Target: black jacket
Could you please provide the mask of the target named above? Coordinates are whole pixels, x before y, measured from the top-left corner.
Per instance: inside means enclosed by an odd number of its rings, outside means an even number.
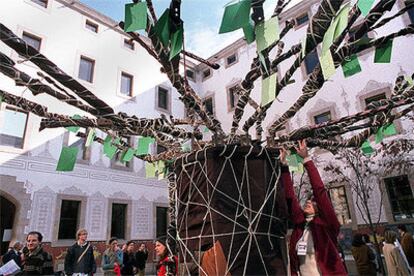
[[[144,251],[137,251],[135,256],[136,262],[136,266],[139,270],[143,270],[145,269],[145,265],[148,257],[148,251],[146,250]]]
[[[32,252],[29,252],[26,247],[23,249],[24,255],[24,262],[23,271],[21,275],[54,275],[53,268],[53,263],[52,258],[50,254],[43,250],[41,246],[40,246]]]
[[[68,248],[67,254],[65,258],[65,263],[64,268],[66,275],[71,275],[74,273],[85,273],[90,274],[96,272],[96,264],[93,252],[92,244],[88,247],[89,243],[87,243],[83,246],[78,245],[76,242],[75,244]],[[79,262],[78,261],[79,258],[86,249],[87,251]]]

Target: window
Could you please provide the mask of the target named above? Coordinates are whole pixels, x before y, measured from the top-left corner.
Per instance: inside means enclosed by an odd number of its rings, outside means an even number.
[[[129,49],[133,50],[135,49],[135,45],[133,40],[131,39],[124,39],[124,47],[125,47]]]
[[[414,23],[414,7],[412,8],[411,8],[407,11],[409,16],[411,24],[412,23]],[[405,1],[405,4],[408,5],[408,2],[412,2],[410,1]]]
[[[165,110],[169,110],[169,92],[167,89],[160,87],[158,87],[158,108],[164,109]]]
[[[210,98],[206,98],[203,102],[204,105],[206,109],[209,113],[213,115],[214,114],[213,103],[213,97],[208,97]]]
[[[386,97],[385,93],[380,93],[382,94],[378,94],[367,98],[366,97],[364,101],[366,106],[368,106],[370,103],[378,101],[384,99],[386,99]]]
[[[131,96],[132,96],[133,82],[133,76],[130,75],[126,73],[122,72],[121,77],[121,85],[120,92],[122,95]]]
[[[303,14],[295,18],[296,23],[296,27],[298,27],[305,24],[309,21],[309,18],[307,13]]]
[[[305,63],[306,74],[309,75],[317,65],[319,63],[318,56],[316,50],[315,50],[311,52],[306,56],[306,57],[304,61]]]
[[[204,80],[208,79],[211,75],[211,70],[212,69],[208,68],[204,70],[203,73],[203,80]]]
[[[166,207],[161,207],[157,206],[156,209],[156,237],[165,236],[167,235],[168,217],[168,208]]]
[[[45,8],[47,8],[48,2],[48,0],[30,0],[33,2]]]
[[[387,190],[392,213],[394,220],[397,221],[414,218],[414,200],[412,191],[409,180],[407,175],[403,175],[401,176],[393,177],[384,179],[385,185]]]
[[[238,101],[239,95],[235,92],[236,90],[237,85],[233,86],[228,89],[228,110],[231,111],[236,107]]]
[[[81,79],[91,83],[93,82],[93,77],[94,71],[95,61],[89,58],[82,56],[81,56],[79,68],[79,72],[78,77]]]
[[[340,186],[338,187],[330,188],[329,191],[329,195],[339,222],[340,222],[341,225],[347,224],[352,222],[345,188],[344,186]]]
[[[75,237],[79,222],[79,214],[81,201],[67,200],[62,200],[61,207],[59,224],[58,239],[74,239]]]
[[[329,111],[322,113],[318,115],[314,116],[314,120],[315,124],[320,124],[328,121],[332,119],[331,112]]]
[[[1,116],[0,125],[0,145],[8,146],[18,148],[23,148],[24,144],[24,140],[27,124],[28,113],[16,110],[6,106],[6,109],[0,112]]]
[[[98,24],[95,23],[89,20],[86,20],[85,26],[86,28],[87,29],[93,32],[98,33],[98,26],[99,28]]]
[[[22,37],[23,40],[29,45],[38,51],[40,51],[41,43],[41,38],[32,34],[25,32],[23,32]]]
[[[195,80],[194,73],[194,71],[190,70],[187,69],[185,74],[186,74],[187,77],[192,80]]]
[[[227,67],[232,65],[237,62],[237,58],[236,54],[233,54],[231,55],[226,58],[226,63]]]
[[[126,237],[125,233],[126,228],[127,208],[127,204],[112,203],[112,207],[111,226],[111,237],[116,237],[120,239],[125,239]]]

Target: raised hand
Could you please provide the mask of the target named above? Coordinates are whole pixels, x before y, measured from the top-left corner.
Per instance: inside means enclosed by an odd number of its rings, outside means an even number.
[[[302,140],[300,141],[299,142],[299,147],[294,146],[296,147],[295,148],[297,152],[297,154],[303,158],[305,158],[309,156],[307,147],[306,140]]]

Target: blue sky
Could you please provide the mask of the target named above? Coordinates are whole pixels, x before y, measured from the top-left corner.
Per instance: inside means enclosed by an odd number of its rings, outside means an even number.
[[[205,58],[209,57],[232,42],[243,36],[243,32],[240,30],[225,34],[218,34],[218,30],[220,25],[222,15],[224,10],[224,5],[229,1],[217,0],[184,0],[182,3],[182,18],[184,22],[185,36],[185,45],[186,49],[195,53]],[[81,0],[81,2],[112,18],[117,21],[123,20],[124,16],[124,7],[125,3],[132,3],[132,0]],[[153,0],[155,9],[158,16],[169,6],[170,0]],[[265,3],[265,14],[269,16],[272,12],[276,4],[277,0],[267,0]],[[297,2],[300,0],[295,0],[291,2]]]

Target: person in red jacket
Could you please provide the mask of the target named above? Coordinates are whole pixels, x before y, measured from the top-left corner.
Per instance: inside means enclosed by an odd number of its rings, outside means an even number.
[[[155,243],[155,250],[156,254],[159,258],[159,261],[157,265],[157,276],[173,276],[177,275],[178,269],[178,261],[177,257],[171,254],[169,254],[169,250],[168,250],[166,241],[166,237],[158,237]]]
[[[285,194],[288,205],[290,218],[294,226],[290,241],[289,249],[290,261],[291,275],[347,275],[347,273],[337,249],[337,237],[339,233],[340,225],[328,195],[327,191],[313,162],[309,156],[305,140],[299,142],[299,146],[296,150],[298,154],[304,159],[304,166],[308,174],[312,187],[313,197],[307,200],[302,209],[295,194],[291,177],[286,162],[286,150],[282,149],[280,152],[280,159],[282,163],[282,171],[281,180],[285,190]]]

